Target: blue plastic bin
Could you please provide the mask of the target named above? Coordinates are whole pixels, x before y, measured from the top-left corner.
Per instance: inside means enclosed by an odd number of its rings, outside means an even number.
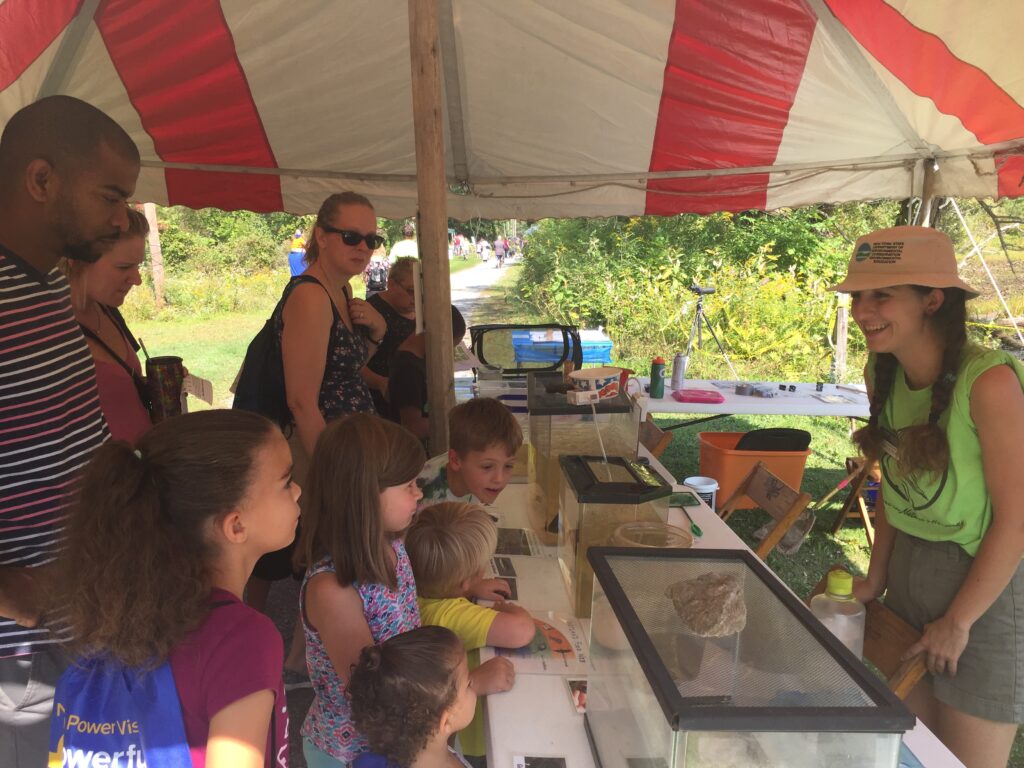
[[[540,363],[553,364],[562,357],[564,348],[562,340],[546,341],[532,340],[530,331],[512,331],[512,342],[516,365],[520,368],[523,364]],[[581,331],[581,337],[585,334],[595,334],[593,338],[581,338],[583,364],[610,364],[613,342],[602,335],[598,339],[597,332]]]

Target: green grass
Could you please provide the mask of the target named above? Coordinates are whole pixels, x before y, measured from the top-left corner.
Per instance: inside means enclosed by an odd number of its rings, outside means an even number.
[[[845,458],[856,454],[848,436],[847,420],[827,417],[771,416],[733,416],[700,425],[673,430],[673,439],[660,460],[678,480],[699,473],[698,432],[705,431],[740,432],[767,427],[788,427],[807,430],[812,436],[810,447],[812,452],[808,458],[801,488],[812,496],[811,507],[846,477]],[[768,565],[799,597],[806,597],[832,564],[841,563],[857,574],[866,574],[870,553],[863,527],[851,519],[833,536],[830,528],[847,494],[841,490],[831,501],[815,512],[819,520],[795,556],[786,556],[773,551],[768,558]],[[770,519],[762,510],[739,510],[728,523],[748,545],[757,546],[752,533]],[[682,422],[687,418],[655,418],[660,427]]]
[[[473,254],[464,258],[458,257],[449,260],[449,272],[451,274],[475,267],[482,263],[480,259],[477,255]]]
[[[270,313],[270,309],[261,313],[223,315],[207,319],[180,318],[169,321],[130,321],[133,334],[143,339],[150,356],[167,355],[181,356],[190,373],[212,381],[215,407],[230,407],[232,396],[228,390],[240,367],[248,344],[263,325]],[[195,398],[189,397],[189,408],[195,410],[206,408],[205,404]]]

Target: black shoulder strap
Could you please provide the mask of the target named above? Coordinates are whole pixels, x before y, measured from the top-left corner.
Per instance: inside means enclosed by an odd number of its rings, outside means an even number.
[[[105,311],[121,332],[134,351],[137,352],[141,349],[139,342],[136,340],[123,317],[117,308],[101,305],[101,309]]]
[[[298,284],[311,282],[317,284],[323,289],[329,300],[331,307],[333,317],[335,324],[341,318],[337,308],[326,287],[316,278],[310,275],[301,274],[292,278],[286,287],[279,306],[282,312],[285,303],[291,292]],[[346,291],[346,297],[348,296]]]
[[[99,344],[121,367],[133,377],[140,375],[129,364],[92,330],[83,324],[79,323],[81,329],[84,335]]]

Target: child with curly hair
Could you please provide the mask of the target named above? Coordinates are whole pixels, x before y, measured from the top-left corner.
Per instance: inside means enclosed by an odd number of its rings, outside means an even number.
[[[477,694],[481,696],[510,690],[514,681],[514,669],[508,659],[498,656],[480,665],[479,649],[485,646],[504,648],[519,648],[531,642],[537,629],[528,610],[506,600],[510,593],[508,581],[500,579],[484,579],[485,569],[496,548],[497,526],[481,505],[462,502],[443,502],[422,510],[409,530],[406,543],[417,584],[421,617],[424,624],[442,626],[456,632],[467,652]],[[473,722],[459,737],[463,753],[471,760],[485,757],[485,747],[482,706],[478,710]],[[470,597],[494,601],[490,607],[471,602]]]
[[[128,667],[158,666],[169,660],[182,711],[182,718],[192,764],[197,768],[254,768],[276,766],[278,754],[287,754],[287,720],[282,679],[283,641],[272,620],[241,602],[242,591],[259,556],[286,546],[294,537],[299,515],[299,487],[291,481],[292,459],[288,444],[277,426],[262,416],[242,411],[211,410],[170,418],[143,434],[135,451],[127,442],[111,441],[99,448],[85,470],[76,506],[69,517],[64,547],[54,572],[54,600],[71,629],[73,651],[88,659],[108,657]]]
[[[449,738],[471,722],[476,704],[476,695],[461,642],[455,634],[442,627],[428,626],[397,635],[380,644],[363,649],[358,663],[351,675],[349,686],[353,718],[358,729],[368,739],[371,750],[355,758],[354,768],[470,768],[448,744]]]

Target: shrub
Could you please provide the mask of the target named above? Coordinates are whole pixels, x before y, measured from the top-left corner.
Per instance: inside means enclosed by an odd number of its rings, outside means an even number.
[[[705,309],[735,366],[744,378],[827,380],[832,367],[831,333],[835,318],[836,295],[825,290],[845,270],[850,244],[843,230],[867,231],[878,210],[848,205],[840,211],[808,209],[778,213],[717,214],[708,216],[645,217],[541,222],[531,236],[516,293],[543,315],[573,325],[602,325],[614,341],[618,362],[645,372],[653,355],[685,350],[697,297],[687,289],[694,283],[715,286],[718,292],[705,298]],[[693,352],[689,368],[695,378],[726,378],[731,376],[713,340],[704,332],[704,348]],[[847,379],[859,379],[858,337],[852,334]]]
[[[143,285],[130,292],[122,309],[127,320],[169,319],[180,316],[203,317],[235,312],[247,313],[265,311],[268,316],[279,298],[288,278],[287,272],[282,270],[273,272],[266,271],[252,274],[243,274],[228,272],[214,273],[196,272],[183,275],[170,272],[165,279],[165,309],[159,310],[156,306],[151,280],[148,275]]]

